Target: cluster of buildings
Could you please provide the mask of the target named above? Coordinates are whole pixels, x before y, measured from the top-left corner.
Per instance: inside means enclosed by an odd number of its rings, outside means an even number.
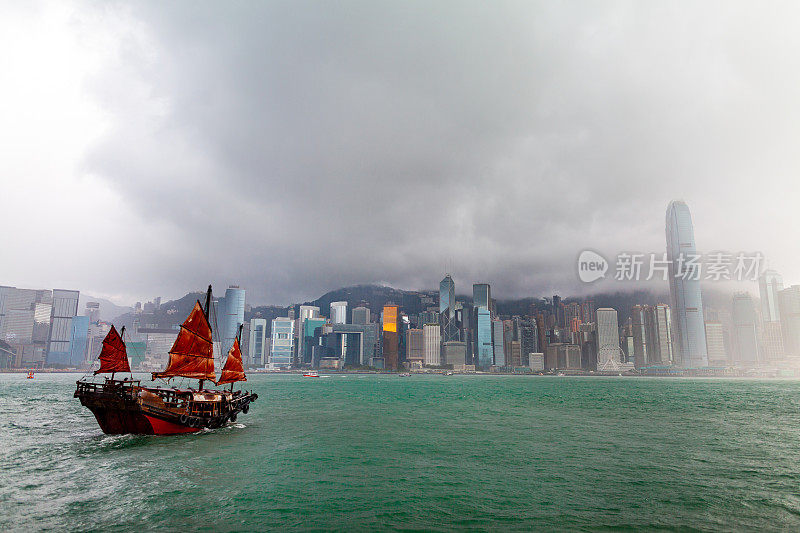
[[[438,292],[418,293],[422,311],[410,313],[391,301],[379,309],[370,309],[366,302],[334,301],[325,309],[310,305],[290,306],[287,316],[270,319],[250,315],[244,288],[229,286],[223,297],[213,300],[212,325],[218,336],[214,352],[223,359],[241,329],[243,354],[248,367],[275,370],[299,368],[372,368],[389,370],[435,368],[471,371],[550,372],[618,372],[634,370],[647,373],[770,368],[800,368],[800,285],[785,287],[779,273],[767,269],[759,278],[759,302],[744,291],[733,295],[729,308],[715,309],[704,307],[699,278],[681,275],[685,264],[677,259],[682,254],[696,254],[692,218],[685,202],[671,202],[666,217],[667,258],[670,270],[670,304],[633,305],[622,321],[616,309],[596,306],[593,298],[565,301],[556,295],[532,304],[527,313],[514,316],[500,316],[489,283],[474,283],[471,297],[457,299],[454,278],[448,273],[440,282]],[[94,364],[110,325],[99,319],[99,303],[89,301],[79,315],[77,290],[37,290],[0,287],[0,368],[89,368]],[[161,307],[160,298],[135,306],[133,324],[125,337],[132,368],[144,371],[163,370],[180,326],[159,327],[153,318]],[[184,317],[175,317],[175,325]]]

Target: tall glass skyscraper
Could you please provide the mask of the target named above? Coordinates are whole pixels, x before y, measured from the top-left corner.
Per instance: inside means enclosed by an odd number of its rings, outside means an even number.
[[[477,345],[476,349],[477,355],[475,365],[483,369],[487,369],[493,365],[492,324],[490,310],[486,307],[476,307],[477,321],[477,328],[476,333]]]
[[[79,291],[75,290],[54,289],[52,294],[53,298],[53,306],[51,310],[50,329],[48,343],[47,364],[68,365],[70,361],[70,345],[72,337],[72,319],[77,315]]]
[[[445,278],[440,283],[440,294],[439,303],[442,340],[444,342],[461,340],[459,330],[456,324],[455,309],[455,293],[454,282],[450,274],[446,274]]]
[[[780,315],[778,299],[778,293],[784,288],[782,277],[775,270],[765,270],[759,278],[759,293],[761,301],[762,313],[762,318],[763,322],[780,322]]]
[[[330,317],[331,323],[336,324],[347,324],[347,301],[338,301],[330,303]]]
[[[486,307],[491,309],[491,300],[490,285],[485,283],[481,283],[477,284],[473,284],[473,307]]]
[[[221,354],[218,356],[224,359],[233,344],[234,340],[238,334],[239,326],[244,323],[245,300],[245,290],[235,286],[231,286],[225,291],[224,303],[220,306],[221,318],[219,326],[221,334]]]
[[[667,257],[669,264],[671,307],[673,315],[672,325],[674,338],[673,350],[677,366],[685,368],[708,367],[708,359],[703,314],[703,307],[699,276],[686,261],[697,254],[696,250],[692,219],[688,206],[682,201],[674,201],[669,204],[666,216],[666,229]]]
[[[752,367],[758,364],[761,358],[759,346],[757,326],[757,317],[754,304],[751,297],[747,292],[735,294],[733,298],[733,310],[732,314],[733,328],[733,334],[736,352],[736,362],[741,365],[747,367]]]
[[[597,342],[598,346],[597,361],[597,370],[602,371],[617,371],[621,362],[619,332],[617,311],[612,308],[601,308],[596,310],[597,322]]]

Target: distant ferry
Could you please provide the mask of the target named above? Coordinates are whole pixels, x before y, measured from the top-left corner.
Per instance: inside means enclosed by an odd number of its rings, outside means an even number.
[[[218,380],[214,370],[212,331],[209,321],[209,312],[212,293],[209,285],[204,310],[198,299],[194,308],[183,324],[171,350],[167,368],[162,372],[152,374],[152,379],[182,377],[199,380],[198,390],[141,386],[140,381],[132,379],[114,380],[115,372],[131,372],[122,335],[113,326],[104,340],[99,358],[102,366],[93,374],[110,373],[112,377],[101,384],[79,379],[74,396],[86,407],[91,410],[105,434],[146,434],[165,435],[197,432],[204,428],[218,428],[236,420],[239,411],[246,414],[249,410],[249,404],[257,399],[257,394],[240,390],[233,391],[233,383],[246,381],[240,348],[241,326]],[[207,380],[219,385],[231,383],[230,390],[203,389],[203,383]]]
[[[316,378],[320,377],[317,371],[308,371],[303,374],[303,377],[309,377]]]
[[[34,379],[34,372],[35,371],[31,370],[28,372],[27,379]]]

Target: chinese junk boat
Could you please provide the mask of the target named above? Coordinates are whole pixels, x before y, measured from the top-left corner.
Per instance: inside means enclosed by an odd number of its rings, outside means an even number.
[[[200,380],[198,389],[147,387],[132,378],[123,380],[114,379],[115,372],[130,372],[125,345],[121,336],[113,326],[104,340],[100,356],[101,366],[94,374],[112,374],[102,383],[79,380],[74,396],[94,414],[103,432],[109,434],[147,434],[164,435],[196,432],[204,428],[217,428],[236,421],[239,412],[247,413],[251,402],[257,400],[257,394],[233,389],[234,383],[246,381],[240,346],[241,327],[229,352],[219,380],[215,377],[214,368],[212,332],[209,320],[211,289],[209,285],[205,309],[198,302],[182,326],[170,353],[169,363],[164,371],[152,374],[153,379],[183,377]],[[203,389],[206,380],[219,385],[231,383],[230,390]]]

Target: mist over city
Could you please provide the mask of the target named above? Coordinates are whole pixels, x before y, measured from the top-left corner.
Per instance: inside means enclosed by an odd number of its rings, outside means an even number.
[[[0,530],[13,531],[678,531],[799,531],[800,397],[800,151],[800,3],[781,1],[477,1],[261,0],[257,2],[35,0],[0,2],[0,495]]]

